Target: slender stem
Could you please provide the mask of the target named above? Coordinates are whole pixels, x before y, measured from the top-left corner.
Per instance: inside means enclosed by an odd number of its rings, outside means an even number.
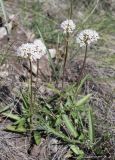
[[[73,13],[73,0],[71,0],[70,3],[70,15],[69,16],[71,20]]]
[[[62,87],[63,89],[64,81],[65,71],[67,59],[68,58],[68,54],[69,42],[69,34],[67,31],[66,39],[65,52],[64,62],[63,67],[63,72],[62,83]],[[69,16],[68,16],[70,20],[72,18],[73,10],[73,0],[71,0],[70,3]]]
[[[39,71],[39,59],[37,59],[37,77],[38,79]]]
[[[29,58],[30,68],[30,106],[29,110],[30,114],[30,130],[32,126],[32,121],[33,107],[33,101],[32,88],[32,63],[30,59]]]
[[[86,43],[85,54],[83,64],[80,71],[80,75],[78,79],[78,85],[81,80],[83,75],[83,74],[86,62],[87,56],[87,51],[88,45]]]
[[[36,79],[36,87],[38,83],[38,81],[39,69],[39,59],[37,59],[37,69],[36,76],[37,74]]]
[[[65,50],[65,54],[63,68],[63,72],[62,83],[62,87],[63,89],[64,80],[65,72],[66,64],[68,56],[68,52],[69,42],[69,33],[67,33],[66,41]]]

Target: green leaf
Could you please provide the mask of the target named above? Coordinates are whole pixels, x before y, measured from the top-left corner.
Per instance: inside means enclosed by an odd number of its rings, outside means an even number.
[[[70,149],[77,155],[82,155],[82,159],[84,155],[84,153],[79,147],[74,145],[70,145]]]
[[[65,124],[71,135],[76,138],[78,135],[78,134],[75,129],[72,123],[69,119],[67,115],[66,114],[62,114],[62,117]]]
[[[87,95],[81,99],[77,102],[76,107],[82,106],[83,105],[88,101],[91,96],[91,94],[89,94]]]
[[[27,130],[23,127],[17,128],[17,127],[12,125],[8,125],[5,129],[5,131],[8,131],[18,133],[25,133],[26,131]]]
[[[22,128],[26,128],[24,127],[25,125],[25,118],[21,118],[18,122],[18,127],[19,129]]]
[[[73,144],[77,143],[81,143],[77,140],[72,140],[60,131],[60,132],[56,130],[53,128],[52,129],[49,125],[45,125],[45,123],[43,127],[44,129],[45,130],[49,133],[53,134],[58,137],[62,139],[62,140],[70,143],[75,143]]]
[[[0,113],[7,111],[10,107],[11,106],[5,106],[7,107],[2,107],[4,108],[0,109]]]
[[[76,93],[77,95],[80,91],[82,87],[86,80],[90,78],[89,74],[87,75],[81,80],[80,84],[77,89]]]
[[[24,111],[29,108],[29,105],[28,100],[26,96],[26,94],[25,96],[22,92],[21,94],[23,101],[23,105],[24,103],[23,107]]]
[[[79,140],[82,141],[84,140],[84,134],[81,133],[80,137],[79,135]]]
[[[20,117],[18,115],[10,113],[11,112],[6,112],[1,114],[6,117],[17,121],[18,120],[20,120]]]
[[[41,137],[38,131],[34,131],[33,138],[34,136],[34,140],[36,144],[36,145],[40,144],[41,140]]]
[[[25,123],[25,118],[21,118],[15,122],[14,125],[21,125],[19,124],[23,125],[22,124],[24,125]]]
[[[60,116],[57,116],[56,123],[55,121],[55,126],[60,126],[62,124],[62,120]]]
[[[48,83],[47,87],[53,91],[55,93],[59,95],[61,94],[60,89],[59,91],[56,87],[55,89],[55,86],[51,85],[53,84]]]
[[[93,122],[92,109],[90,107],[88,111],[88,115],[89,125],[88,123],[89,129],[89,135],[90,143],[93,144],[94,140],[94,129]]]

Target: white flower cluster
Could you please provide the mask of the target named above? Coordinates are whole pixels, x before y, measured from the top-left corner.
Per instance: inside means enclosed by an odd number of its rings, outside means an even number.
[[[23,44],[19,47],[17,51],[17,55],[24,58],[29,58],[33,61],[34,60],[40,59],[41,57],[47,53],[47,51],[46,47],[43,42],[39,39],[36,39],[33,43],[29,43]]]
[[[61,28],[62,28],[64,33],[72,33],[75,29],[76,25],[74,24],[73,20],[71,20],[67,19],[67,20],[62,22],[61,24]]]
[[[77,39],[76,37],[77,43],[81,44],[80,45],[80,47],[87,45],[89,45],[94,42],[96,42],[99,38],[99,34],[94,30],[90,29],[86,29],[82,31],[77,35]]]
[[[42,39],[38,39],[34,40],[34,45],[41,51],[43,55],[46,54],[47,50],[45,44],[40,40]]]

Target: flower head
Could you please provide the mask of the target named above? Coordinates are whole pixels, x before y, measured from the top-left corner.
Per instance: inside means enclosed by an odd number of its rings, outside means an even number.
[[[32,51],[32,47],[33,47],[32,43],[25,43],[27,44],[23,44],[18,48],[17,53],[17,54],[19,57],[28,58],[30,56],[31,58]]]
[[[90,29],[86,29],[82,31],[78,34],[78,35],[76,39],[78,41],[76,42],[80,44],[80,47],[87,45],[89,45],[94,42],[96,42],[99,38],[99,34],[94,30]]]
[[[29,43],[23,44],[19,47],[17,51],[17,55],[24,58],[29,58],[33,61],[34,60],[40,59],[42,56],[46,54],[46,47],[42,41],[38,39],[33,42],[35,43]]]
[[[75,29],[76,25],[74,24],[73,20],[71,20],[67,19],[67,20],[62,22],[61,24],[61,28],[62,28],[64,33],[72,33]]]
[[[42,55],[43,53],[43,55],[47,53],[47,49],[45,45],[42,41],[41,39],[36,39],[35,41],[34,39],[34,44],[38,50],[39,53],[40,51]]]

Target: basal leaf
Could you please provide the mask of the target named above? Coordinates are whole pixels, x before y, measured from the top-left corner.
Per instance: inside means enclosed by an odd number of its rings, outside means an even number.
[[[40,144],[41,140],[41,137],[39,132],[38,131],[34,131],[33,138],[34,136],[34,140],[37,145]]]

